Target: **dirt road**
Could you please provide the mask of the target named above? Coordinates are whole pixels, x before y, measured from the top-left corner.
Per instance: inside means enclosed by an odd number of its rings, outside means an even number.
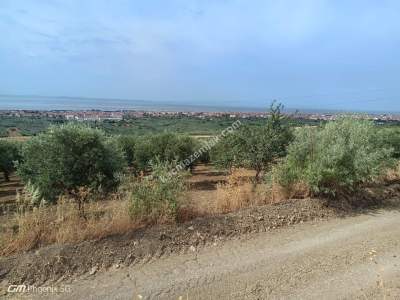
[[[267,233],[256,234],[246,239],[234,240],[187,254],[174,256],[123,269],[118,269],[81,278],[70,285],[71,292],[56,296],[51,294],[50,299],[226,299],[392,299],[400,299],[400,211],[379,211],[374,213],[341,219],[335,219],[323,222],[301,224]]]

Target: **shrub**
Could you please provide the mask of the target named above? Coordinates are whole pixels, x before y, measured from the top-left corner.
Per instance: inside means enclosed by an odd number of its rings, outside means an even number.
[[[169,176],[169,171],[172,169],[173,165],[168,163],[158,161],[152,164],[152,176],[138,177],[129,182],[126,190],[127,190],[130,203],[130,213],[133,219],[145,220],[149,222],[156,222],[162,219],[175,219],[176,217],[179,206],[179,198],[182,196],[186,189],[185,180],[185,173],[179,173],[174,176]]]
[[[264,125],[260,127],[249,126],[247,125],[241,127],[234,132],[226,136],[212,152],[212,160],[217,166],[224,167],[242,167],[254,169],[256,172],[256,181],[259,181],[259,175],[273,164],[278,158],[283,157],[286,153],[286,149],[292,138],[292,132],[281,112],[282,106],[278,104],[279,105],[271,104],[271,112],[269,117]]]
[[[223,169],[230,169],[235,166],[239,166],[242,165],[241,162],[236,154],[240,151],[238,144],[236,144],[237,137],[231,134],[225,136],[221,138],[215,146],[211,149],[209,154],[211,162],[218,168]]]
[[[22,151],[24,160],[18,167],[18,172],[25,183],[30,182],[35,188],[39,190],[41,197],[53,203],[61,194],[68,193],[72,193],[82,187],[87,188],[94,192],[107,192],[114,188],[118,182],[118,178],[117,173],[122,170],[124,163],[122,152],[106,138],[102,131],[84,126],[73,124],[69,124],[58,127],[52,127],[45,133],[33,138],[24,144]]]
[[[143,137],[138,140],[135,148],[136,164],[139,170],[143,171],[148,169],[151,161],[158,159],[165,162],[182,161],[186,159],[196,150],[197,144],[196,140],[188,136],[184,136],[171,133],[164,133],[155,135]]]
[[[127,135],[122,135],[117,137],[116,137],[115,141],[119,148],[123,151],[125,159],[126,159],[127,165],[136,169],[137,168],[136,164],[136,160],[135,149],[137,143],[137,139],[135,136]]]
[[[140,137],[137,141],[134,151],[135,151],[135,166],[136,164],[138,170],[141,171],[145,171],[148,169],[150,161],[154,156],[154,151],[155,153],[154,147],[149,139],[150,138]]]
[[[397,128],[385,128],[380,130],[379,133],[379,137],[381,138],[382,142],[385,147],[393,148],[393,157],[397,159],[400,159],[400,128],[396,127]]]
[[[20,151],[19,146],[17,143],[4,140],[0,140],[0,172],[3,172],[5,180],[5,181],[9,181],[9,176],[15,169],[15,163],[20,160]]]
[[[274,169],[273,176],[284,187],[290,187],[301,182],[306,183],[313,193],[334,195],[338,193],[347,193],[353,191],[362,184],[371,181],[383,172],[392,162],[390,158],[392,152],[390,148],[383,147],[379,140],[376,129],[372,122],[343,118],[335,122],[330,122],[323,129],[311,128],[303,128],[298,130],[295,140],[288,148],[288,154],[284,161]]]

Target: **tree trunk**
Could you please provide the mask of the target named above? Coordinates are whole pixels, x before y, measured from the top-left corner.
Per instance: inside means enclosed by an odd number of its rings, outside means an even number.
[[[256,169],[255,181],[257,185],[260,181],[260,175],[262,170],[260,169]]]
[[[260,175],[262,170],[257,168],[256,169],[256,173],[254,181],[252,187],[252,191],[255,192],[258,184],[260,183]]]
[[[4,177],[6,182],[9,182],[10,180],[9,176],[9,172],[5,171],[4,172]]]

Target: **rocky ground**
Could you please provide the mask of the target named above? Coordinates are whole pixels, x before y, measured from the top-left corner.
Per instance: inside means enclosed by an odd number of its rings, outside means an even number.
[[[74,245],[58,245],[46,247],[37,250],[0,259],[0,279],[12,283],[42,284],[85,274],[91,272],[103,271],[116,266],[127,266],[145,262],[173,254],[194,251],[201,247],[221,244],[226,240],[240,237],[246,234],[270,231],[280,227],[308,221],[328,218],[336,215],[335,209],[324,207],[320,200],[308,199],[306,200],[294,200],[279,204],[252,208],[235,213],[205,218],[201,218],[182,224],[163,225],[137,230],[128,234],[117,236],[96,241],[89,241]]]
[[[162,281],[162,285],[142,286],[143,294],[153,296],[161,295],[166,298],[174,297],[180,293],[190,292],[192,296],[198,293],[208,299],[210,295],[205,287],[217,280],[222,280],[230,269],[228,265],[237,266],[232,272],[237,272],[223,289],[217,290],[215,295],[247,297],[248,289],[256,289],[255,295],[279,295],[280,285],[285,284],[279,276],[287,277],[286,281],[303,274],[291,267],[290,247],[291,243],[310,243],[313,247],[324,241],[324,235],[333,241],[340,237],[329,237],[331,230],[339,230],[346,239],[339,244],[331,243],[326,246],[330,254],[325,265],[323,249],[313,248],[319,256],[317,268],[327,269],[340,265],[346,266],[346,252],[334,259],[335,251],[340,251],[347,241],[360,237],[362,245],[371,242],[375,245],[381,239],[382,245],[399,253],[398,244],[400,233],[399,215],[396,211],[399,206],[400,184],[368,188],[355,199],[339,202],[317,199],[307,199],[291,200],[277,204],[249,208],[238,212],[195,219],[190,222],[157,226],[136,230],[127,234],[71,245],[54,245],[27,252],[0,258],[0,295],[6,295],[7,287],[11,284],[28,284],[38,286],[67,284],[96,277],[103,278],[96,284],[101,291],[102,280],[117,270],[122,272],[139,269],[146,273],[147,266],[157,266],[158,262],[180,260],[186,257],[196,257],[205,251],[215,265],[224,253],[215,252],[215,257],[211,257],[216,249],[243,247],[243,253],[225,261],[226,270],[222,268],[198,270],[202,280],[181,284],[175,280],[170,282],[168,290],[168,281]],[[268,256],[270,251],[275,254],[281,251],[290,255],[280,257],[281,265],[275,265],[273,272],[277,286],[272,291],[273,281],[253,286],[261,277],[251,279],[251,269],[262,265],[257,276],[270,272],[267,265],[273,262],[275,256]],[[249,260],[247,254],[256,256],[248,265],[244,265],[246,288],[234,289],[240,282],[241,261]],[[362,231],[351,231],[352,227],[356,228],[363,218],[369,218],[370,225]],[[268,245],[278,243],[276,249],[268,247],[258,254],[257,245]],[[298,259],[311,260],[308,269],[316,262],[303,253],[298,253]],[[354,250],[347,246],[350,257],[354,256],[359,246],[356,242]],[[318,228],[319,238],[312,240],[312,228]],[[393,269],[393,258],[386,257],[387,268]],[[348,226],[342,229],[334,229],[345,221]],[[104,288],[99,298],[105,297],[107,292]],[[177,264],[175,271],[180,272],[182,267]],[[394,211],[382,214],[381,209]],[[126,286],[126,290],[132,291],[133,286]],[[121,294],[120,299],[128,298],[126,294]],[[313,275],[320,272],[310,270]],[[167,268],[160,272],[169,273]],[[81,284],[76,290],[84,289]],[[251,242],[255,237],[259,242]],[[279,234],[287,231],[289,235]],[[325,228],[325,223],[332,227]],[[185,273],[189,280],[192,277]],[[118,299],[110,295],[110,299]],[[140,276],[134,275],[140,281]],[[160,280],[154,277],[155,282]],[[311,240],[307,242],[302,238]]]
[[[272,232],[255,234],[245,239],[231,240],[215,247],[208,247],[184,254],[175,255],[126,268],[112,269],[104,273],[84,276],[69,284],[69,293],[46,295],[50,299],[284,299],[400,299],[400,211],[379,210],[373,213],[337,219],[331,219],[325,222],[309,222],[276,230]],[[33,299],[42,299],[42,295],[33,295]]]

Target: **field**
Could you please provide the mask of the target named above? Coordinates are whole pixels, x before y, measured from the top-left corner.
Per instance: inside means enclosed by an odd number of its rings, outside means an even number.
[[[157,133],[167,131],[171,132],[184,133],[195,135],[208,135],[213,134],[227,127],[233,121],[229,119],[220,119],[204,120],[193,118],[146,117],[148,118],[130,119],[119,121],[104,121],[98,122],[90,121],[84,122],[91,126],[100,128],[111,134],[129,134],[142,135],[152,133]],[[9,130],[16,127],[20,136],[28,136],[35,135],[46,130],[51,125],[65,123],[65,120],[58,120],[47,118],[38,118],[24,117],[20,118],[10,117],[0,117],[0,136],[6,137],[14,135]],[[255,120],[250,122],[259,123]]]
[[[196,0],[158,1],[0,0],[0,61],[2,73],[0,88],[0,299],[64,300],[109,299],[233,300],[286,299],[369,299],[400,300],[400,89],[396,79],[400,66],[395,58],[400,49],[400,1],[252,1],[234,0],[206,1]]]
[[[226,183],[228,174],[226,172],[215,169],[212,165],[199,165],[194,168],[192,175],[188,180],[189,192],[185,201],[185,205],[190,206],[192,210],[196,211],[200,214],[204,214],[209,210],[216,205],[217,193],[217,185],[221,183]],[[3,176],[0,174],[0,212],[4,215],[12,215],[12,212],[16,210],[16,198],[17,190],[22,190],[23,185],[17,175],[13,174],[10,178],[10,182],[5,182]],[[245,177],[250,178],[254,177],[254,171],[246,170],[242,176]],[[103,204],[107,205],[107,200]]]
[[[198,136],[205,136],[214,135],[232,124],[237,119],[224,117],[216,118],[202,119],[191,117],[145,117],[143,118],[132,118],[119,121],[88,121],[84,123],[94,127],[101,128],[109,134],[120,134],[124,135],[128,134],[139,135],[143,135],[153,133],[167,132],[182,133]],[[10,117],[0,116],[0,137],[25,136],[30,136],[35,135],[46,130],[50,125],[54,125],[66,123],[68,121],[61,119],[54,119],[45,117],[41,118],[37,117]],[[264,120],[256,117],[251,119],[241,119],[241,123],[256,126],[263,124]],[[297,125],[310,124],[318,124],[319,122],[310,120],[296,120]]]
[[[398,212],[381,211],[382,207],[399,209],[400,184],[372,188],[359,197],[378,204],[365,215],[361,210],[346,210],[330,207],[320,199],[297,199],[239,209],[233,209],[232,213],[222,214],[212,208],[217,206],[218,184],[227,181],[226,174],[209,167],[201,165],[196,167],[190,180],[191,186],[186,202],[189,207],[197,209],[197,216],[175,224],[157,224],[151,227],[139,227],[122,234],[115,234],[106,238],[89,239],[85,237],[83,242],[61,243],[14,255],[0,258],[0,267],[7,275],[8,280],[15,282],[23,281],[40,285],[51,282],[56,285],[61,283],[72,284],[73,292],[81,296],[88,292],[84,286],[98,286],[92,292],[100,298],[111,291],[103,288],[105,279],[115,295],[125,297],[124,290],[116,288],[122,281],[130,287],[130,283],[119,277],[138,276],[135,293],[149,295],[161,294],[167,297],[178,297],[179,293],[185,292],[196,294],[195,288],[200,287],[199,278],[212,282],[210,273],[199,272],[198,264],[189,263],[198,259],[202,265],[208,263],[206,269],[222,278],[226,287],[237,277],[225,273],[226,269],[232,269],[237,274],[243,274],[243,280],[249,285],[254,285],[255,275],[269,272],[271,282],[257,281],[262,287],[279,281],[279,289],[274,292],[291,290],[291,281],[298,282],[299,278],[292,278],[290,274],[297,273],[296,268],[313,269],[299,282],[304,283],[305,277],[310,284],[322,271],[317,264],[323,261],[329,268],[329,274],[334,282],[337,268],[351,278],[350,268],[356,271],[360,260],[367,271],[376,264],[369,262],[368,250],[378,249],[380,256],[391,257],[384,263],[392,265],[397,263],[395,243],[390,238],[390,234],[397,234],[398,224]],[[114,209],[113,201],[105,201],[92,208],[98,213]],[[293,271],[280,273],[284,259],[290,259]],[[368,246],[360,241],[366,232],[377,240],[369,239]],[[232,289],[247,293],[240,279]],[[305,259],[302,246],[313,253],[313,259]],[[164,285],[179,279],[180,284],[166,289]],[[349,252],[353,253],[345,265],[342,256]],[[212,293],[226,293],[221,287],[215,286]],[[396,275],[390,273],[385,278],[395,283]],[[169,276],[164,279],[158,278],[160,270]],[[333,245],[331,239],[342,244],[340,249]],[[285,245],[288,240],[293,241],[292,249]],[[395,289],[395,285],[387,281],[387,288]],[[379,291],[371,289],[370,293],[386,293],[386,290]],[[244,176],[253,176],[254,172],[244,171]],[[171,266],[182,270],[170,273]],[[352,237],[353,244],[348,244],[349,233]],[[330,253],[331,260],[326,261],[326,253]],[[266,257],[267,262],[259,261],[259,257]],[[0,284],[0,293],[7,288]],[[330,295],[335,295],[335,290],[329,290]],[[385,236],[380,235],[381,230],[385,230]],[[69,231],[75,231],[79,228],[72,227]],[[395,290],[391,290],[394,296],[398,294]],[[157,270],[153,277],[152,268]],[[381,265],[381,261],[377,258],[377,264]],[[84,232],[84,226],[78,229]],[[335,230],[339,225],[342,230]],[[386,198],[385,202],[379,201]]]
[[[308,235],[315,224],[324,228],[323,221],[331,222],[332,226],[339,226],[342,219],[349,219],[348,234],[356,235],[365,230],[388,246],[382,252],[395,249],[389,237],[379,237],[379,231],[366,226],[349,232],[350,225],[357,223],[359,214],[383,214],[379,219],[366,218],[380,229],[398,225],[396,211],[400,204],[400,169],[397,153],[386,147],[398,147],[397,130],[383,132],[375,124],[351,119],[345,119],[322,126],[308,126],[301,129],[299,124],[291,124],[294,128],[283,126],[268,126],[268,121],[254,120],[230,136],[236,139],[222,140],[209,154],[208,160],[200,160],[183,171],[168,177],[171,168],[197,150],[199,140],[206,140],[234,121],[228,119],[201,123],[193,119],[170,119],[146,120],[142,119],[117,122],[88,123],[102,128],[106,133],[69,123],[35,138],[31,136],[45,130],[46,126],[27,136],[25,128],[7,127],[7,141],[30,141],[21,149],[17,143],[3,142],[3,149],[12,149],[8,154],[21,153],[18,161],[33,169],[25,169],[17,164],[19,174],[30,180],[45,179],[39,183],[51,183],[47,191],[60,190],[55,199],[48,194],[46,203],[35,197],[35,191],[23,186],[16,172],[11,172],[10,181],[0,176],[0,243],[1,247],[0,268],[0,296],[4,294],[8,282],[21,282],[39,285],[46,283],[58,284],[93,277],[93,284],[99,285],[105,272],[115,272],[119,276],[125,269],[156,266],[165,272],[169,271],[158,258],[180,260],[183,256],[199,254],[199,259],[218,261],[216,256],[227,257],[224,269],[230,264],[236,269],[260,267],[259,275],[273,267],[272,281],[280,281],[279,263],[265,262],[262,258],[265,253],[252,260],[246,253],[256,253],[258,247],[240,241],[254,238],[255,234],[265,234],[262,240],[269,240],[283,251],[290,251],[281,241],[290,235],[290,230],[305,223],[306,232],[299,233],[301,244],[308,248],[321,260],[324,256],[319,254],[322,248],[333,254],[336,248],[328,242],[316,245],[317,239],[310,240]],[[152,285],[140,284],[147,295],[177,296],[182,291],[175,287],[166,291],[161,280]],[[111,182],[115,173],[120,175],[115,188],[103,193],[90,189],[100,174],[106,174]],[[316,267],[303,261],[302,246],[294,246],[293,263],[301,268]],[[186,290],[193,292],[199,283],[187,274],[184,279],[176,275],[170,280],[180,280]],[[336,236],[343,248],[359,261],[366,256],[346,245],[346,234]],[[124,161],[116,172],[102,173],[100,162],[107,161],[107,168],[120,161]],[[166,131],[179,131],[197,139],[171,134],[149,135]],[[214,266],[209,266],[213,273],[225,278],[224,270]],[[252,285],[252,273],[245,272],[244,283]],[[234,289],[246,294],[239,286],[241,281],[230,277],[229,281],[236,282]],[[71,182],[75,184],[68,189],[53,179],[63,178],[62,184]],[[344,261],[333,258],[330,262],[330,268]],[[277,250],[267,247],[265,251],[271,251],[268,257],[274,257]],[[144,137],[113,137],[133,133]],[[201,280],[211,280],[207,274],[198,273]],[[224,165],[227,157],[238,164]],[[259,285],[268,288],[269,282],[262,281]],[[114,147],[123,141],[126,148]],[[222,254],[215,254],[213,249],[220,248]],[[215,287],[215,294],[226,292]],[[332,147],[333,138],[340,150]],[[389,261],[390,268],[395,261],[392,257]],[[43,171],[38,175],[31,175],[37,170]],[[319,272],[310,272],[310,276],[316,276]],[[203,250],[211,253],[202,257]],[[96,166],[95,172],[90,173],[92,166]],[[398,229],[393,229],[390,234],[396,234]],[[290,259],[283,253],[281,259]],[[82,289],[77,285],[73,286],[78,291]],[[131,165],[125,164],[132,157]]]

